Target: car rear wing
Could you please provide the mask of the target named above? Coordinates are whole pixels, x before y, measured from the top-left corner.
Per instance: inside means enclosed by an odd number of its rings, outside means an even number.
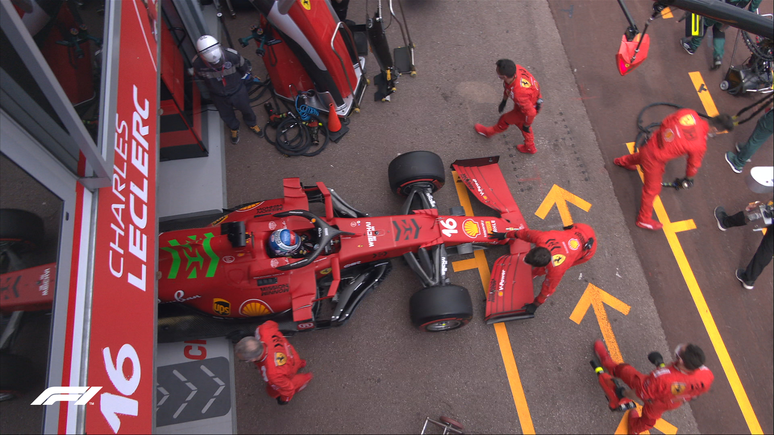
[[[522,261],[531,248],[529,243],[519,239],[511,239],[509,243],[510,254],[498,258],[493,266],[487,298],[485,319],[487,324],[531,318],[535,316],[526,312],[523,307],[533,301],[534,296],[532,280],[531,266]],[[502,218],[516,228],[526,229],[527,225],[508,187],[499,165],[499,156],[455,161],[451,166],[457,173],[470,192],[483,204],[499,212]]]

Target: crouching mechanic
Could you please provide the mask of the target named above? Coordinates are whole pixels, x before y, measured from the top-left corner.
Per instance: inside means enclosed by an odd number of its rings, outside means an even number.
[[[634,171],[637,165],[641,165],[644,176],[640,210],[636,222],[637,227],[652,230],[661,230],[663,225],[652,218],[654,198],[660,193],[662,186],[662,179],[667,162],[684,155],[688,155],[685,179],[680,181],[684,188],[690,188],[701,164],[707,147],[707,137],[713,137],[720,131],[732,131],[734,127],[733,119],[724,113],[709,119],[709,123],[700,118],[696,111],[689,109],[680,109],[663,119],[661,125],[639,152],[614,159],[615,165]]]
[[[570,267],[587,262],[595,255],[596,247],[594,230],[586,224],[579,223],[565,227],[562,231],[542,231],[525,229],[500,233],[490,233],[489,237],[495,239],[517,238],[536,245],[525,257],[524,262],[532,266],[532,277],[546,275],[539,294],[532,303],[525,305],[524,309],[531,315],[553,294],[565,273]]]
[[[257,328],[254,337],[246,337],[239,341],[235,347],[236,355],[240,360],[252,362],[261,370],[262,377],[267,384],[266,389],[270,397],[275,398],[280,405],[285,405],[292,399],[295,394],[304,389],[314,376],[310,373],[296,373],[306,366],[306,361],[300,358],[293,346],[288,342],[279,330],[277,322],[267,321]]]
[[[641,417],[635,408],[630,411],[628,422],[628,434],[638,434],[653,427],[664,411],[675,409],[709,390],[714,379],[713,373],[704,365],[705,356],[701,348],[692,344],[679,344],[675,350],[674,361],[668,367],[664,364],[662,355],[657,352],[651,352],[647,358],[658,368],[646,376],[627,363],[616,364],[609,355],[602,341],[598,340],[594,343],[594,350],[604,369],[627,384],[632,390],[623,389],[620,393],[629,399],[644,403]]]

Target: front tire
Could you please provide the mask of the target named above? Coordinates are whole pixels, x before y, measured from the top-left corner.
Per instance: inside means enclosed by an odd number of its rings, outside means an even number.
[[[388,169],[389,184],[392,191],[404,196],[408,195],[411,185],[420,182],[426,183],[432,186],[432,192],[435,192],[443,186],[445,182],[445,169],[442,160],[437,154],[427,151],[413,151],[401,155],[392,160]]]
[[[425,288],[415,293],[410,300],[410,316],[415,327],[426,332],[438,332],[458,329],[468,324],[473,315],[472,301],[466,288],[454,285],[446,285]]]

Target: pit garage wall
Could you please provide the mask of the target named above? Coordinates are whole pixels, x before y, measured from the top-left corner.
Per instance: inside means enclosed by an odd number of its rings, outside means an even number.
[[[156,212],[156,171],[158,160],[157,110],[159,97],[158,48],[158,3],[150,0],[147,6],[140,0],[120,1],[120,34],[118,42],[118,77],[115,115],[104,118],[115,128],[104,138],[105,149],[113,155],[112,185],[99,190],[96,235],[94,243],[94,266],[88,360],[88,385],[103,387],[86,411],[85,433],[151,433],[154,426],[154,369],[156,288],[155,284],[157,225]]]

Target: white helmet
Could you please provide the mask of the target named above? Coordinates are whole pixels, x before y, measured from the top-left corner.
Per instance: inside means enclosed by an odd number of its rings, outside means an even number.
[[[220,44],[217,39],[209,35],[202,35],[197,41],[196,46],[199,56],[208,63],[219,63],[221,60],[223,55]]]

